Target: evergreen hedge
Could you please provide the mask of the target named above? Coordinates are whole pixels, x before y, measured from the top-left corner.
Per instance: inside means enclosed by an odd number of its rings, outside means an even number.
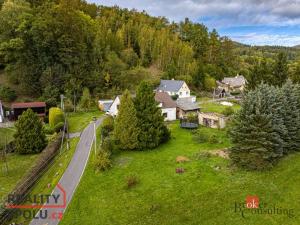
[[[56,107],[52,107],[51,109],[50,107],[49,114],[49,123],[50,127],[54,128],[58,123],[64,123],[64,115],[61,109]]]

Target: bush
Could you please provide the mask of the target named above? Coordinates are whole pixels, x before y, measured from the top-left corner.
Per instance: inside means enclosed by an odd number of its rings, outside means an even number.
[[[220,143],[220,141],[217,135],[214,134],[210,135],[206,134],[203,130],[199,129],[193,132],[193,140],[198,143],[203,143],[216,144]]]
[[[100,150],[96,157],[94,164],[96,172],[97,171],[104,171],[109,169],[110,167],[111,169],[112,164],[110,158],[110,153],[106,152],[107,151]]]
[[[222,114],[226,116],[230,116],[234,114],[234,111],[232,107],[230,106],[226,107],[222,112]]]
[[[47,106],[50,107],[56,107],[59,101],[60,94],[59,89],[55,86],[50,86],[52,85],[48,86],[44,89],[43,94],[41,98],[44,102],[45,101]]]
[[[105,118],[102,123],[101,127],[101,131],[102,137],[103,139],[109,136],[112,131],[113,131],[114,127],[114,122],[113,117],[109,116]]]
[[[61,109],[56,107],[52,107],[51,109],[50,107],[49,114],[49,124],[53,129],[58,123],[63,122],[64,122],[64,115]]]
[[[102,143],[101,146],[101,150],[106,152],[111,153],[113,152],[114,144],[111,138],[109,137],[105,137],[107,138],[104,138]]]
[[[7,102],[11,102],[15,100],[17,96],[15,92],[15,91],[8,87],[4,86],[0,86],[0,99],[2,99],[2,100]]]
[[[52,127],[48,126],[47,127],[45,124],[44,129],[45,134],[46,134],[50,135],[54,133],[55,131]]]
[[[193,140],[198,143],[204,143],[208,142],[209,137],[208,136],[206,133],[202,132],[202,130],[200,129],[193,131]]]
[[[193,123],[197,122],[198,124],[198,114],[196,113],[188,113],[187,116],[187,122]]]
[[[63,130],[64,126],[64,122],[59,122],[59,123],[55,125],[53,129],[54,129],[54,131],[58,133],[59,132],[62,130]]]
[[[126,180],[126,184],[128,189],[129,189],[135,186],[139,183],[139,180],[137,176],[135,175],[131,175],[127,177]]]
[[[215,144],[219,143],[217,136],[214,134],[213,134],[209,136],[208,141],[210,144]]]
[[[79,104],[80,109],[85,110],[83,111],[88,111],[91,107],[92,106],[92,102],[91,95],[89,89],[85,87],[83,90],[83,91]]]
[[[65,101],[64,108],[65,112],[73,112],[74,110],[74,106],[72,100],[69,98],[68,97]]]
[[[38,153],[42,151],[43,149],[47,144],[46,138],[43,127],[42,123],[38,117],[36,113],[35,113],[30,109],[28,109],[28,110],[22,113],[18,120],[15,124],[16,130],[16,132],[14,136],[15,140],[16,151],[20,154],[27,154]]]
[[[172,95],[171,98],[175,101],[178,99],[179,95],[177,93],[176,95]]]
[[[163,143],[167,142],[170,138],[171,136],[171,132],[168,128],[167,126],[163,126],[162,128],[161,141],[159,142]]]

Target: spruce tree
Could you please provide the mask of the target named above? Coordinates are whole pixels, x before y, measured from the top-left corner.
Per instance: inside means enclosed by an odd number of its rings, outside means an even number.
[[[16,152],[20,154],[28,154],[37,153],[41,152],[46,145],[47,144],[46,137],[44,132],[42,123],[36,113],[35,113],[30,109],[26,110],[28,111],[23,112],[23,113],[19,118],[17,122],[15,123],[16,131],[15,136],[14,134],[15,142]]]
[[[300,149],[300,109],[298,105],[297,92],[296,86],[294,86],[290,79],[282,86],[281,91],[281,103],[283,107],[283,112],[284,124],[287,130],[287,135],[284,136],[285,145],[284,148],[284,152],[287,153],[293,151],[299,151]]]
[[[127,89],[123,94],[120,101],[120,106],[119,110],[118,115],[115,121],[115,125],[114,134],[120,149],[128,150],[132,150],[138,148],[138,138],[139,132],[138,119],[137,119],[135,107],[129,92]]]
[[[233,144],[230,156],[234,163],[235,163],[239,166],[249,169],[263,169],[271,166],[283,155],[283,141],[281,138],[281,134],[285,132],[285,128],[283,124],[282,118],[280,118],[280,109],[279,104],[275,104],[276,102],[278,92],[273,88],[265,84],[260,84],[256,90],[250,91],[247,93],[243,101],[241,110],[235,115],[232,128],[230,133]]]
[[[147,149],[147,148],[151,149],[157,147],[159,144],[168,140],[170,136],[170,132],[164,124],[164,118],[162,115],[161,109],[158,107],[158,103],[155,101],[154,94],[152,87],[146,82],[142,82],[139,86],[137,90],[135,101],[134,101],[138,119],[138,123],[140,130],[138,138],[139,142],[139,148],[142,149]]]

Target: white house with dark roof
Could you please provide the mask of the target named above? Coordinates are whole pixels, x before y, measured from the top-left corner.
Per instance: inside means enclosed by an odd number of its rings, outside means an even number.
[[[156,90],[156,91],[161,92],[166,92],[171,96],[179,95],[178,96],[178,98],[183,98],[190,97],[190,90],[185,81],[179,80],[162,80],[161,79],[160,84]]]
[[[120,104],[121,95],[118,95],[113,101],[108,110],[107,113],[108,114],[114,117],[117,116],[118,112],[118,111]]]
[[[164,115],[165,121],[172,121],[176,120],[176,102],[172,99],[168,93],[164,92],[156,92],[155,95],[155,101],[159,103],[158,107],[161,108],[162,113],[163,117]]]
[[[155,95],[155,99],[158,104],[158,107],[161,108],[162,114],[165,118],[165,121],[171,121],[176,120],[176,102],[165,92],[156,92]],[[107,113],[108,114],[114,117],[118,115],[119,106],[120,106],[121,95],[118,95],[114,100],[111,105]]]

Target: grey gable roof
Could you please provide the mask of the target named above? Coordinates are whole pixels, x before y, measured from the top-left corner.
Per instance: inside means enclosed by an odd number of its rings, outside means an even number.
[[[183,86],[184,82],[185,81],[179,80],[161,80],[159,87],[156,89],[160,91],[175,92],[179,91],[182,86]]]
[[[246,80],[244,76],[240,75],[241,76],[231,77],[225,77],[222,81],[222,83],[227,84],[233,87],[239,87],[246,84]]]

